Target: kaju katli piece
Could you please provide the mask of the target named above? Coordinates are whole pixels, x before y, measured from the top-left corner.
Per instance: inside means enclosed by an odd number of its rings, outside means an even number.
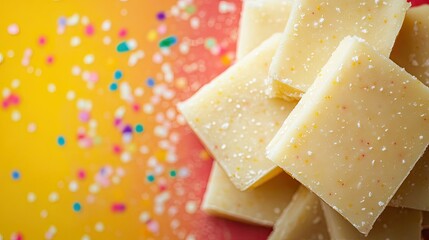
[[[266,226],[272,226],[279,216],[281,212],[289,203],[299,184],[284,172],[254,189],[250,189],[245,191],[241,191],[234,186],[222,168],[215,162],[213,165],[201,209],[209,214],[239,221]],[[239,35],[237,45],[237,58],[239,60],[265,40],[275,33],[283,31],[288,18],[288,14],[292,4],[291,0],[248,0],[243,2],[243,7],[241,17]]]
[[[337,239],[370,240],[390,239],[392,240],[396,239],[421,240],[422,219],[422,212],[417,210],[402,208],[387,207],[376,221],[373,228],[367,236],[358,231],[345,219],[328,205],[322,202],[321,202],[326,221],[331,239]]]
[[[269,71],[268,86],[268,94],[272,97],[281,97],[287,100],[293,98],[300,98],[307,90],[313,82],[319,72],[343,38],[349,35],[355,35],[366,40],[372,46],[385,56],[389,56],[404,19],[406,11],[411,5],[405,0],[385,0],[381,1],[367,0],[301,0],[294,3],[287,25]]]
[[[285,173],[282,173],[260,186],[256,188],[243,191],[238,190],[232,183],[218,164],[214,162],[209,181],[202,205],[202,209],[209,214],[226,218],[245,222],[260,225],[271,227],[279,217],[282,211],[290,202],[299,185],[298,183]]]
[[[279,131],[267,147],[267,157],[316,194],[348,220],[361,232],[365,234],[369,233],[374,223],[424,152],[429,142],[429,88],[384,56],[375,50],[362,39],[355,37],[346,37],[340,44],[307,92],[286,120]]]
[[[257,48],[217,77],[211,82],[203,87],[189,99],[179,104],[178,107],[188,123],[214,157],[236,187],[240,190],[245,190],[259,185],[282,172],[274,163],[265,157],[265,148],[296,104],[295,102],[288,102],[278,99],[271,99],[266,96],[264,80],[267,75],[269,66],[280,39],[280,34],[276,34],[264,42]]]
[[[237,59],[240,59],[267,39],[273,34],[279,32],[283,32],[285,28],[292,7],[295,0],[244,0],[241,14],[237,45]]]
[[[330,239],[323,212],[320,203],[320,199],[310,191],[301,185],[293,197],[290,203],[285,209],[275,224],[273,230],[268,239],[271,240],[283,240],[288,239],[292,240],[294,239],[317,240]]]

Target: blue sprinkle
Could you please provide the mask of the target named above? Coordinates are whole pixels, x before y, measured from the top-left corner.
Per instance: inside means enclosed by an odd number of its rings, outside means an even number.
[[[152,78],[148,78],[147,80],[147,84],[149,87],[153,87],[155,84],[155,80]]]
[[[64,146],[66,142],[65,138],[63,136],[59,136],[57,139],[57,142],[59,146]]]
[[[114,74],[114,79],[116,80],[120,80],[122,77],[123,76],[122,71],[118,70],[116,70]]]
[[[111,83],[109,87],[109,88],[111,91],[115,91],[119,88],[118,87],[117,83]]]
[[[21,175],[19,171],[18,170],[14,170],[13,172],[12,170],[12,178],[15,180],[19,180],[20,179],[20,175]]]
[[[79,212],[82,208],[81,204],[78,202],[74,202],[73,205],[73,209],[75,212]]]

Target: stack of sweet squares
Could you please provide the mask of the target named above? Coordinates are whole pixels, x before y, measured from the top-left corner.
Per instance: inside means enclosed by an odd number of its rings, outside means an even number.
[[[424,154],[429,142],[429,84],[429,5],[412,8],[406,0],[245,0],[241,16],[236,63],[178,106],[190,126],[213,156],[215,160],[202,206],[207,213],[250,223],[275,227],[269,239],[420,239],[424,220],[425,211],[429,211],[429,152]]]

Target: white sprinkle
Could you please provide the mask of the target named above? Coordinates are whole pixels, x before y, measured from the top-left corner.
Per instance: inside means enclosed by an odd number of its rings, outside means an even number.
[[[71,90],[69,90],[66,95],[66,99],[70,101],[74,100],[75,98],[75,92]]]
[[[224,130],[228,128],[229,127],[229,123],[224,123],[223,125],[222,123],[221,129],[225,129]]]
[[[104,230],[104,224],[101,222],[97,222],[95,225],[95,230],[98,232],[103,232]]]
[[[86,234],[82,236],[81,240],[91,240],[91,238],[87,235]]]
[[[20,120],[21,118],[21,114],[18,110],[14,110],[11,115],[11,117],[12,121],[16,122]]]
[[[11,87],[15,89],[19,87],[20,85],[20,80],[18,79],[14,79],[11,84]]]
[[[386,151],[387,149],[384,145],[381,149],[382,151]]]
[[[142,212],[139,216],[139,221],[144,222],[142,223],[146,223],[150,218],[150,216],[148,212]]]
[[[51,202],[55,202],[58,201],[59,197],[58,193],[54,192],[53,192],[48,196],[48,200]]]
[[[359,129],[361,126],[360,121],[358,121],[357,126]]]
[[[94,62],[94,58],[95,59],[93,54],[87,54],[84,58],[84,60],[83,60],[85,64],[92,64]]]
[[[380,201],[378,203],[379,206],[384,206],[384,202]]]
[[[35,123],[29,123],[27,127],[27,131],[30,133],[31,133],[35,132],[37,127]]]
[[[70,41],[70,45],[73,47],[79,46],[81,42],[81,41],[80,37],[76,36],[75,36],[71,38]]]
[[[189,214],[193,214],[196,213],[197,209],[197,203],[194,201],[188,201],[186,204],[185,208],[187,213]]]
[[[78,189],[78,183],[75,181],[71,181],[69,184],[69,190],[72,192],[76,192]]]
[[[307,153],[310,157],[312,155],[312,151],[307,151]]]
[[[53,93],[56,91],[56,85],[52,83],[51,83],[49,84],[48,85],[48,92]]]
[[[419,136],[419,139],[422,140],[424,138],[421,134],[421,136]]]
[[[29,192],[27,196],[27,201],[31,203],[35,201],[36,200],[36,196],[33,192]]]
[[[107,20],[103,21],[103,22],[101,26],[101,28],[103,31],[107,31],[110,30],[111,26],[111,22],[110,20]]]

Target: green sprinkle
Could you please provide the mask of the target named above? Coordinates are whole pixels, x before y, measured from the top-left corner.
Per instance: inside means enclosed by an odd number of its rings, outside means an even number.
[[[165,38],[159,42],[159,47],[162,48],[167,48],[172,46],[177,43],[177,37],[175,36],[170,36],[166,38]]]
[[[185,9],[186,12],[191,15],[195,13],[196,12],[196,8],[195,5],[188,5]]]
[[[149,175],[148,174],[147,179],[149,182],[154,182],[155,180],[155,176],[151,175]]]
[[[138,133],[142,133],[144,130],[144,129],[143,125],[139,124],[138,123],[135,127],[135,131]]]
[[[171,178],[172,177],[176,177],[177,175],[177,174],[176,170],[171,170],[170,173]]]
[[[208,50],[209,49],[213,48],[216,44],[216,39],[212,38],[207,38],[205,42],[205,46]]]

